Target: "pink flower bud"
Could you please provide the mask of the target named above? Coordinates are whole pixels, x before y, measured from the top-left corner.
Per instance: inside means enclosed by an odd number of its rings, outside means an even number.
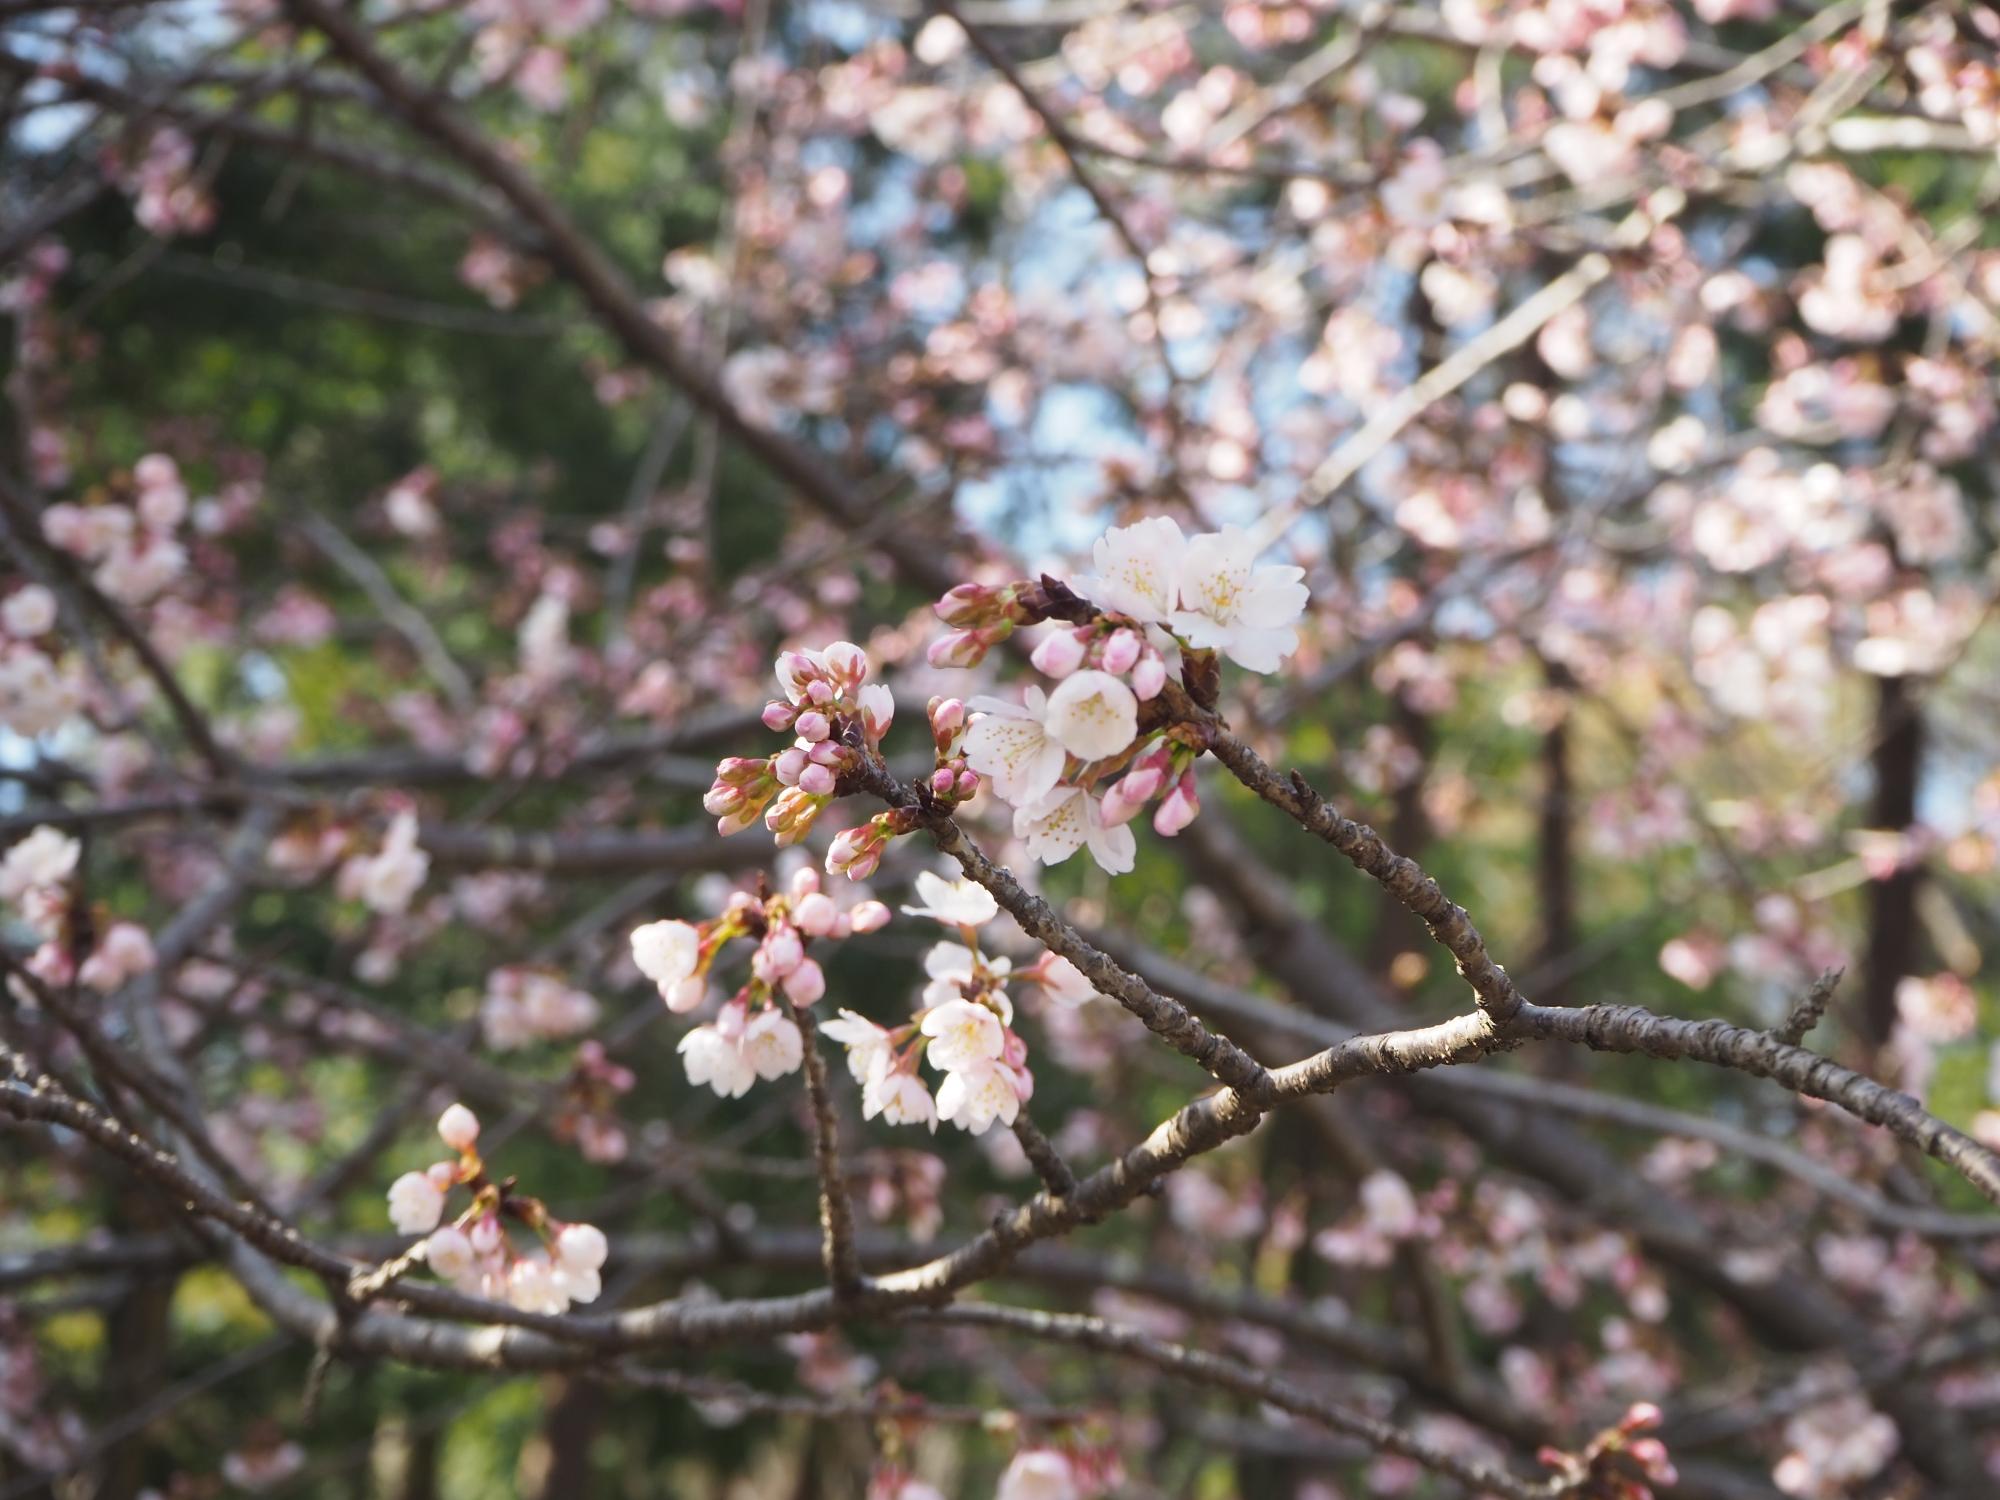
[[[806,694],[807,701],[821,708],[833,703],[838,694],[830,683],[822,679],[808,684]]]
[[[861,689],[857,695],[865,736],[870,744],[879,744],[893,722],[895,705],[891,690],[885,684],[873,684]]]
[[[961,699],[946,697],[934,697],[929,700],[927,716],[934,742],[940,753],[946,752],[966,725],[966,707]]]
[[[961,629],[991,625],[1007,619],[1013,605],[1014,589],[1012,585],[1000,587],[974,583],[957,585],[936,602],[934,612],[943,623]]]
[[[848,750],[836,740],[830,739],[815,743],[807,753],[809,759],[812,763],[829,767],[837,770],[849,762],[850,756]]]
[[[1103,796],[1100,815],[1107,825],[1118,826],[1130,821],[1157,792],[1162,778],[1156,770],[1135,770],[1112,785]]]
[[[957,801],[969,800],[978,793],[980,782],[977,774],[969,770],[964,770],[957,773],[956,792]]]
[[[447,1192],[457,1181],[458,1170],[456,1164],[451,1162],[432,1163],[423,1173],[431,1185],[441,1192]]]
[[[1018,1069],[1025,1064],[1027,1056],[1026,1041],[1013,1031],[1009,1030],[1004,1033],[1002,1060],[1010,1067]]]
[[[1132,686],[1136,697],[1143,701],[1149,701],[1158,695],[1165,685],[1167,674],[1165,661],[1157,652],[1149,649],[1139,660],[1132,672]]]
[[[763,962],[760,976],[768,980],[784,977],[797,968],[804,959],[803,943],[796,930],[787,925],[773,927],[767,933],[758,951],[757,958]]]
[[[790,879],[788,888],[793,900],[801,899],[821,890],[820,875],[811,865],[804,865],[794,872]]]
[[[1139,635],[1129,629],[1120,629],[1112,634],[1104,649],[1102,660],[1103,670],[1118,675],[1123,675],[1133,669],[1140,659],[1144,642]]]
[[[831,732],[831,723],[827,715],[816,710],[810,710],[799,715],[795,727],[800,738],[811,743],[816,743],[826,740]]]
[[[1619,1424],[1620,1428],[1628,1433],[1653,1429],[1662,1425],[1665,1417],[1661,1409],[1656,1403],[1642,1401],[1630,1405]]]
[[[792,704],[779,700],[771,700],[766,704],[761,716],[764,726],[775,732],[783,732],[791,729],[798,711]]]
[[[823,971],[817,961],[807,958],[783,980],[782,986],[787,996],[796,1004],[807,1005],[814,1003],[825,995],[826,985]]]
[[[854,880],[864,879],[878,868],[886,842],[873,821],[867,824],[843,830],[836,834],[829,849],[826,864],[828,874],[845,875]]]
[[[956,631],[932,643],[927,652],[927,659],[930,665],[941,668],[968,668],[978,664],[992,647],[1007,639],[1013,628],[1009,621],[997,625],[971,630]]]
[[[705,976],[691,975],[672,982],[661,990],[662,997],[669,1010],[679,1015],[689,1012],[700,1006],[706,995],[707,986]]]
[[[858,934],[872,933],[885,927],[891,919],[890,909],[883,902],[871,900],[858,903],[848,914],[854,932]]]
[[[793,909],[793,919],[800,931],[811,937],[823,937],[832,931],[839,913],[831,898],[816,890],[797,899]],[[807,868],[806,873],[816,873]]]
[[[718,817],[717,824],[718,835],[728,837],[746,830],[757,823],[763,810],[762,803],[747,803],[736,811]]]
[[[939,797],[948,798],[952,796],[956,784],[957,774],[948,768],[939,768],[931,777],[932,792]]]
[[[1031,655],[1031,663],[1040,672],[1055,679],[1067,677],[1081,666],[1085,655],[1085,633],[1066,629],[1054,632],[1038,643]]]
[[[1667,1484],[1676,1483],[1678,1477],[1667,1448],[1659,1438],[1649,1436],[1636,1439],[1628,1445],[1627,1451],[1640,1465],[1650,1479]]]
[[[443,1112],[437,1124],[438,1134],[446,1145],[462,1152],[470,1150],[478,1138],[480,1127],[477,1117],[464,1104],[454,1103]]]
[[[1200,809],[1192,771],[1184,773],[1173,789],[1161,803],[1155,814],[1153,825],[1156,832],[1167,837],[1175,836],[1193,822]]]
[[[833,770],[825,765],[815,763],[807,766],[801,773],[798,785],[800,789],[817,796],[831,796],[835,790],[837,778]]]
[[[787,787],[797,787],[802,771],[809,762],[807,752],[795,746],[784,751],[772,760],[772,771],[778,782]]]
[[[704,811],[715,816],[726,816],[739,812],[748,800],[741,789],[718,782],[710,787],[703,800]]]
[[[495,1216],[488,1214],[482,1216],[474,1222],[467,1235],[475,1252],[482,1256],[491,1254],[499,1248],[501,1237],[500,1226]]]

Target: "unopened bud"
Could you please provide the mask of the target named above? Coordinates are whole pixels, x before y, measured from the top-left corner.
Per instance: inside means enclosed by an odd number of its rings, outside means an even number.
[[[1064,629],[1052,633],[1038,643],[1031,655],[1031,663],[1038,671],[1053,678],[1065,678],[1082,666],[1086,650],[1086,632]]]
[[[1102,659],[1103,669],[1116,675],[1123,675],[1132,670],[1140,659],[1144,643],[1139,635],[1129,629],[1120,629],[1112,634],[1104,649]]]

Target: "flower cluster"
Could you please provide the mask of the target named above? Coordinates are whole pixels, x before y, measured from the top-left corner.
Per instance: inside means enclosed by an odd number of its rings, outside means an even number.
[[[821,888],[817,870],[801,867],[781,894],[734,893],[721,917],[699,924],[664,919],[638,927],[631,936],[633,958],[641,973],[654,982],[670,1009],[684,1013],[698,1008],[707,994],[707,977],[719,953],[737,938],[755,938],[749,977],[713,1021],[689,1031],[678,1046],[690,1083],[711,1086],[721,1097],[740,1097],[758,1077],[770,1081],[798,1069],[803,1057],[803,1035],[779,999],[793,1006],[811,1005],[824,995],[827,981],[819,963],[808,951],[810,943],[880,930],[891,916],[880,902],[864,901],[844,912]]]
[[[83,706],[84,686],[74,670],[66,667],[56,654],[50,636],[58,620],[54,594],[38,584],[26,584],[0,600],[0,726],[29,738],[55,731],[77,715]]]
[[[821,1030],[846,1047],[849,1072],[862,1085],[864,1119],[880,1116],[892,1124],[924,1124],[934,1131],[940,1119],[981,1135],[996,1119],[1011,1126],[1034,1088],[1024,1040],[1011,1029],[1014,1011],[1005,984],[1014,976],[1010,960],[982,953],[976,930],[998,914],[992,894],[971,881],[952,882],[925,871],[915,881],[923,905],[904,907],[905,914],[931,919],[957,931],[961,941],[941,940],[925,956],[926,983],[920,1008],[906,1023],[888,1028],[845,1008]],[[1040,965],[1028,975],[1052,988],[1068,983],[1053,965]],[[920,1058],[944,1076],[934,1099],[917,1069]]]
[[[513,1192],[510,1182],[493,1182],[477,1150],[480,1122],[464,1104],[453,1104],[439,1117],[438,1135],[457,1157],[398,1177],[388,1191],[389,1218],[399,1233],[428,1235],[420,1252],[435,1274],[463,1292],[509,1303],[523,1311],[554,1314],[597,1299],[601,1291],[600,1272],[609,1252],[605,1235],[592,1224],[556,1221],[539,1201]],[[448,1197],[460,1185],[470,1191],[472,1202],[449,1223],[443,1223]],[[527,1249],[517,1248],[507,1226],[509,1220],[534,1239]]]
[[[1579,1454],[1551,1448],[1543,1448],[1537,1456],[1544,1465],[1554,1470],[1563,1492],[1594,1500],[1654,1500],[1654,1485],[1672,1487],[1679,1479],[1664,1442],[1654,1436],[1640,1436],[1661,1425],[1661,1409],[1646,1401],[1631,1406],[1617,1424],[1599,1433]]]
[[[49,506],[42,516],[43,533],[51,545],[92,565],[92,581],[108,596],[127,605],[144,604],[158,595],[185,572],[189,557],[175,534],[190,512],[189,494],[173,459],[163,454],[150,454],[140,459],[132,471],[130,503],[77,504],[65,502]]]
[[[980,696],[962,742],[963,761],[1015,809],[1014,830],[1038,861],[1058,864],[1085,846],[1106,872],[1123,874],[1134,864],[1136,845],[1128,823],[1157,798],[1153,826],[1164,836],[1181,832],[1200,810],[1192,769],[1201,746],[1152,708],[1173,673],[1207,672],[1217,651],[1250,670],[1269,673],[1298,646],[1295,624],[1308,602],[1299,568],[1257,564],[1254,540],[1237,527],[1186,538],[1172,518],[1158,517],[1107,532],[1093,547],[1095,573],[1072,590],[1051,580],[996,589],[964,586],[939,601],[938,614],[959,630],[935,644],[932,662],[962,666],[984,654],[984,643],[1033,618],[1063,622],[1034,648],[1030,661],[1055,687],[1029,686],[1020,702]]]
[[[611,1061],[598,1041],[588,1039],[578,1047],[570,1074],[551,1123],[551,1133],[559,1140],[574,1142],[584,1159],[598,1164],[622,1161],[629,1151],[629,1140],[616,1112],[616,1101],[636,1087],[636,1076],[630,1068]]]
[[[768,702],[762,720],[772,731],[794,733],[793,746],[769,758],[732,758],[723,760],[703,803],[725,836],[749,828],[761,816],[781,848],[801,841],[834,795],[844,773],[859,767],[862,750],[876,751],[893,718],[894,700],[885,684],[864,685],[871,666],[860,646],[838,641],[823,651],[786,651],[777,658],[776,676],[785,697]]]
[[[56,987],[79,983],[100,993],[109,994],[156,965],[155,949],[146,928],[128,920],[106,921],[102,914],[77,899],[76,876],[81,856],[81,843],[50,825],[39,825],[7,851],[0,863],[0,900],[14,907],[21,920],[43,940],[26,966],[39,980]]]
[[[514,1050],[540,1040],[562,1039],[585,1031],[595,1024],[601,1011],[596,999],[549,970],[511,964],[492,971],[478,1014],[487,1046],[497,1050]]]

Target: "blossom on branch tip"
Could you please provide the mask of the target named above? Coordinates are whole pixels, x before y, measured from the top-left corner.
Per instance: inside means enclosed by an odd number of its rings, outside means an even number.
[[[472,1151],[480,1132],[480,1124],[475,1114],[463,1104],[453,1103],[442,1113],[437,1123],[438,1134],[445,1144],[461,1152]]]

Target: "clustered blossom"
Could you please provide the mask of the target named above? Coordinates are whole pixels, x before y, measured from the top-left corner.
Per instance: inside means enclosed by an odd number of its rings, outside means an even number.
[[[566,1038],[587,1030],[597,1022],[601,1009],[592,995],[573,986],[551,971],[525,966],[505,966],[490,973],[478,1016],[487,1045],[496,1050],[513,1050],[537,1041]]]
[[[76,717],[84,705],[84,687],[76,672],[59,657],[51,634],[57,622],[56,600],[48,588],[33,583],[20,586],[0,600],[0,726],[29,738],[53,732]]]
[[[776,676],[785,696],[767,703],[762,720],[772,730],[796,735],[791,747],[770,758],[725,758],[703,803],[725,836],[747,829],[761,816],[781,848],[802,840],[836,792],[843,774],[858,768],[863,751],[876,751],[893,718],[894,700],[886,684],[865,684],[871,666],[860,646],[838,641],[823,651],[785,651],[776,660]]]
[[[631,934],[632,955],[640,972],[655,983],[669,1008],[681,1014],[699,1007],[707,995],[707,978],[717,956],[736,938],[755,938],[748,978],[712,1022],[695,1027],[678,1046],[689,1081],[727,1098],[742,1096],[758,1078],[770,1081],[797,1070],[803,1058],[803,1036],[785,1007],[812,1005],[826,993],[826,975],[808,945],[880,930],[891,916],[880,902],[864,901],[844,911],[822,890],[816,869],[801,867],[781,894],[734,893],[721,917],[699,924],[667,919],[643,925]]]
[[[932,647],[934,665],[969,665],[1020,624],[1043,620],[1063,622],[1035,647],[1030,661],[1055,687],[1028,686],[1020,702],[976,697],[962,743],[963,761],[1014,808],[1014,832],[1041,863],[1060,863],[1085,846],[1103,869],[1114,874],[1131,870],[1137,853],[1129,822],[1157,799],[1152,826],[1165,837],[1181,832],[1200,810],[1191,766],[1201,748],[1151,709],[1170,679],[1219,653],[1252,671],[1273,672],[1299,645],[1295,625],[1308,602],[1300,568],[1258,564],[1254,539],[1237,527],[1187,538],[1171,518],[1156,517],[1107,532],[1093,547],[1094,573],[1072,589],[1048,579],[996,588],[965,585],[940,600],[936,611],[957,630]]]
[[[605,1235],[593,1225],[555,1220],[538,1200],[514,1192],[510,1181],[494,1182],[476,1148],[481,1125],[471,1110],[455,1102],[438,1119],[438,1135],[457,1157],[399,1176],[387,1191],[390,1220],[399,1233],[426,1235],[420,1255],[436,1274],[462,1292],[508,1303],[524,1311],[551,1314],[565,1312],[571,1304],[594,1302],[601,1293],[600,1272],[609,1252]],[[450,1194],[459,1186],[471,1192],[471,1204],[447,1223],[443,1221]],[[516,1233],[528,1237],[525,1247],[515,1245]]]
[[[79,841],[49,825],[40,825],[8,849],[0,864],[0,901],[12,906],[22,922],[42,940],[25,965],[32,975],[53,987],[80,984],[103,995],[113,992],[156,965],[155,951],[147,929],[129,920],[114,920],[78,902],[76,879],[82,852]]]
[[[189,556],[176,534],[190,512],[190,496],[173,458],[157,453],[143,456],[134,466],[125,503],[109,500],[93,504],[60,503],[47,507],[42,516],[43,533],[49,544],[91,566],[91,580],[108,596],[127,605],[142,605],[154,599],[186,571]]]
[[[971,880],[949,881],[931,872],[920,872],[915,882],[922,905],[904,907],[905,914],[927,918],[957,931],[960,941],[941,940],[925,956],[926,983],[919,1010],[902,1025],[887,1028],[847,1008],[821,1028],[825,1035],[846,1047],[849,1072],[862,1085],[864,1119],[883,1118],[890,1124],[922,1124],[934,1131],[940,1119],[976,1135],[984,1133],[996,1119],[1011,1127],[1034,1088],[1024,1040],[1011,1029],[1014,1011],[1006,986],[1010,978],[1026,977],[1052,988],[1073,988],[1069,978],[1048,961],[1016,977],[1009,960],[981,952],[977,929],[999,913],[993,895]],[[943,1075],[934,1098],[917,1068],[920,1058]],[[1088,993],[1088,983],[1069,966],[1062,965]]]

